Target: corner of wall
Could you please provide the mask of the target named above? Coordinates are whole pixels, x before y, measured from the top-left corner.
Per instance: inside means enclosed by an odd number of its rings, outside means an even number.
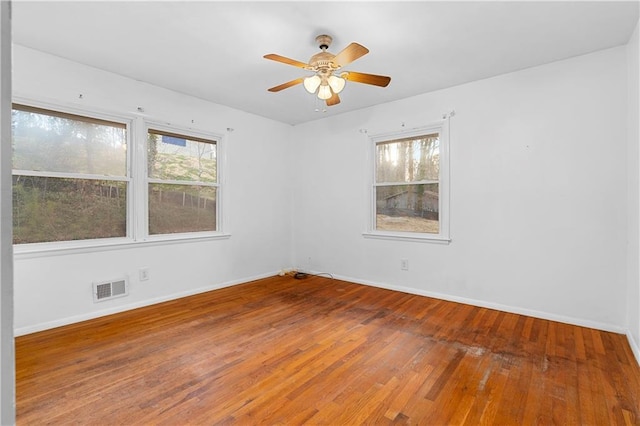
[[[628,158],[627,162],[628,186],[627,226],[629,238],[627,249],[627,335],[630,345],[639,364],[640,364],[640,349],[638,345],[640,341],[640,117],[640,20],[639,20],[632,35],[627,44],[627,82],[628,86],[627,111],[627,142]]]

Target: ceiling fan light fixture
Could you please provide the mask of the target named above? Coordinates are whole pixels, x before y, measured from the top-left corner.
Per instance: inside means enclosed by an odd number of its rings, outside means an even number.
[[[369,52],[367,48],[355,42],[351,43],[337,54],[333,54],[328,51],[332,41],[331,37],[327,35],[319,35],[316,39],[321,51],[312,56],[307,63],[275,54],[266,54],[264,58],[300,68],[316,74],[306,77],[300,77],[282,84],[269,88],[268,92],[278,92],[301,83],[309,94],[315,94],[319,99],[324,100],[328,107],[336,105],[341,102],[339,94],[345,89],[346,81],[382,87],[386,87],[392,78],[385,76],[352,71],[346,72],[338,72],[343,68]]]
[[[331,75],[328,79],[328,83],[334,93],[338,94],[344,89],[346,82],[346,80],[340,77],[333,75]]]
[[[316,92],[321,83],[321,78],[317,75],[313,75],[315,76],[308,77],[304,79],[303,84],[305,88],[308,92],[312,94]]]
[[[330,86],[326,85],[321,85],[318,92],[318,98],[324,100],[326,100],[332,97],[332,94]]]

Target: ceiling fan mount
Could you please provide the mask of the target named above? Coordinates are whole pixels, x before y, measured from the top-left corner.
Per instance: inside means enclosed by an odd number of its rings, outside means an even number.
[[[327,35],[318,35],[315,39],[318,44],[320,49],[325,50],[329,48],[333,40],[331,36]]]
[[[331,36],[322,34],[315,37],[321,51],[312,56],[307,63],[302,62],[275,54],[267,54],[264,58],[294,66],[313,72],[312,76],[299,78],[269,89],[272,92],[277,92],[301,83],[309,93],[316,93],[320,99],[325,100],[327,105],[331,106],[340,103],[340,99],[338,95],[344,87],[347,80],[353,82],[385,87],[390,83],[390,77],[356,72],[343,72],[338,75],[334,73],[369,52],[367,48],[357,43],[352,43],[336,55],[327,51],[333,40]]]

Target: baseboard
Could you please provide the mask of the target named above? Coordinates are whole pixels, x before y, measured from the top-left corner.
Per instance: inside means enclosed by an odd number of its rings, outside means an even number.
[[[630,331],[627,331],[626,335],[633,353],[639,365],[640,365],[640,349],[639,342],[636,342],[632,335]]]
[[[131,310],[152,305],[202,293],[244,283],[277,275],[279,271],[274,271],[269,273],[259,275],[198,288],[186,291],[124,305],[83,314],[64,318],[48,322],[17,328],[14,331],[14,336],[21,336],[37,332],[51,329],[84,321]]]
[[[334,278],[350,282],[412,294],[465,304],[517,314],[553,321],[585,327],[621,334],[627,334],[627,329],[614,324],[603,323],[584,319],[571,317],[540,311],[489,302],[481,300],[473,299],[442,293],[434,292],[401,286],[396,286],[367,280],[363,280],[344,276],[334,275]]]

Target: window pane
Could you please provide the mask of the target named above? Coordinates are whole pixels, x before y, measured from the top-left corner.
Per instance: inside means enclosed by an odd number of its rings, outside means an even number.
[[[421,185],[399,185],[376,187],[376,230],[427,233],[439,234],[439,184],[423,184]]]
[[[14,244],[119,237],[126,237],[126,196],[127,190],[125,182],[24,176],[16,175],[13,178],[13,240]]]
[[[13,155],[13,169],[39,171],[93,174],[109,176],[127,176],[126,127],[122,124],[87,118],[86,121],[79,117],[32,109],[25,111],[14,109],[12,113]]]
[[[216,216],[217,188],[198,186],[163,184],[149,184],[149,234],[165,234],[216,230]]]
[[[148,135],[148,172],[150,178],[166,180],[192,181],[213,183],[217,182],[217,146],[214,141],[194,140],[184,136],[150,131]]]
[[[439,134],[421,136],[379,143],[376,144],[376,182],[412,182],[424,180],[439,180]]]

